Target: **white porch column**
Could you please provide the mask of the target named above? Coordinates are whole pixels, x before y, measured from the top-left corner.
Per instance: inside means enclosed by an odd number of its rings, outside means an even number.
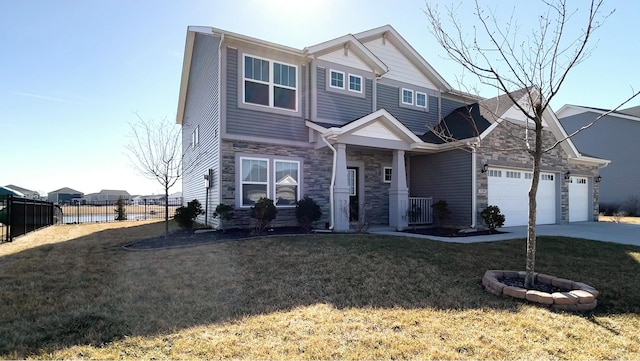
[[[346,155],[346,144],[337,143],[334,146],[336,150],[336,158],[335,181],[333,192],[334,200],[334,231],[341,232],[349,231],[349,189],[347,168]]]
[[[403,150],[394,150],[393,154],[392,169],[392,176],[389,194],[389,225],[396,228],[398,230],[403,230],[408,227],[408,220],[407,213],[409,205],[409,191],[407,185],[404,152]]]

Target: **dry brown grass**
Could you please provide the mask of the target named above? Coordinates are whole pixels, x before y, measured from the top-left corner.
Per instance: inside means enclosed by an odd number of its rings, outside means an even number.
[[[640,224],[640,217],[621,217],[618,222],[619,223],[636,224]],[[614,222],[614,216],[605,216],[601,215],[598,217],[600,222]]]
[[[119,247],[134,240],[162,234],[162,223],[121,223],[113,224],[56,226],[17,239],[12,244],[0,244],[0,306],[0,355],[6,358],[79,359],[214,359],[219,358],[268,359],[640,359],[640,248],[636,247],[564,238],[539,237],[538,270],[590,283],[601,291],[601,303],[593,315],[562,314],[511,299],[495,297],[481,290],[480,279],[486,268],[522,268],[525,247],[523,240],[468,245],[444,243],[407,238],[363,235],[297,236],[254,239],[187,248],[131,252]]]

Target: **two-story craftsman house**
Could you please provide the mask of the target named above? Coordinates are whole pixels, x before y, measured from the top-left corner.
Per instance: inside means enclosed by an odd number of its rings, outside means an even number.
[[[513,105],[502,98],[480,99],[455,90],[389,25],[298,49],[210,27],[188,27],[177,118],[183,132],[184,200],[198,199],[207,208],[206,223],[216,226],[218,222],[212,216],[214,207],[222,202],[236,208],[232,226],[245,227],[250,224],[249,209],[261,196],[273,199],[279,210],[275,225],[295,225],[295,203],[307,195],[321,204],[323,215],[322,224],[335,231],[347,231],[353,221],[403,229],[410,222],[430,223],[430,201],[446,200],[452,213],[451,224],[474,228],[479,225],[478,213],[489,204],[499,205],[507,218],[507,225],[527,224],[527,192],[531,179],[531,159],[517,152],[501,153],[477,144],[508,144],[510,133],[521,130],[527,125]],[[597,214],[597,184],[593,181],[606,161],[582,156],[569,140],[544,157],[539,199],[539,223],[559,223],[580,220],[592,220]],[[552,141],[566,135],[550,109],[546,117],[545,137]],[[433,127],[445,127],[454,141],[446,141],[434,135]],[[410,219],[408,211],[415,205],[421,210],[419,218]],[[484,110],[494,107],[490,115]]]

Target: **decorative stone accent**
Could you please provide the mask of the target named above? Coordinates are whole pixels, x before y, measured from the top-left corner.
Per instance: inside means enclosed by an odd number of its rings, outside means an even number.
[[[501,281],[506,278],[518,278],[523,280],[527,273],[523,271],[490,270],[485,272],[482,280],[482,284],[488,292],[497,295],[502,295],[526,300],[532,302],[550,306],[553,310],[571,312],[585,312],[593,310],[597,305],[597,299],[599,292],[593,287],[587,284],[549,275],[533,273],[537,282],[567,290],[568,291],[555,292],[551,293],[535,290],[529,290],[518,287],[507,285]]]

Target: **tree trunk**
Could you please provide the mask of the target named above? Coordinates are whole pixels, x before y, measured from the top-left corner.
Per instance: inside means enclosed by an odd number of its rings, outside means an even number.
[[[168,237],[169,231],[169,226],[168,222],[169,218],[169,212],[168,197],[169,187],[167,186],[165,186],[165,238]]]
[[[532,288],[534,285],[534,275],[536,251],[536,231],[537,209],[537,202],[536,198],[540,179],[540,167],[542,154],[542,145],[543,141],[542,136],[542,114],[538,113],[538,109],[536,109],[535,132],[535,149],[532,153],[533,159],[533,171],[531,187],[528,194],[529,198],[529,207],[527,237],[526,272],[524,288]]]

